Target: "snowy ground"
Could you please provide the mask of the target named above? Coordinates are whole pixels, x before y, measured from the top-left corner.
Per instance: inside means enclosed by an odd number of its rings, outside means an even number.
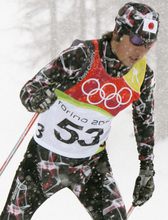
[[[14,22],[12,16],[10,17],[3,13],[4,17],[0,21],[1,27],[3,22],[3,28],[1,28],[1,35],[0,56],[1,75],[0,98],[1,103],[0,126],[0,138],[1,142],[0,149],[0,168],[33,115],[27,112],[21,104],[19,98],[19,93],[21,88],[28,79],[23,73],[25,72],[24,65],[15,64],[15,55],[18,56],[18,51],[14,51],[14,44],[17,40],[17,35],[10,33],[4,34],[5,29]],[[135,180],[138,174],[139,168],[138,156],[133,132],[133,128],[131,116],[131,108],[128,108],[117,116],[113,121],[111,133],[108,141],[107,148],[109,155],[109,157],[115,178],[126,205],[127,211],[130,207],[132,202],[132,194]],[[168,167],[167,163],[168,153],[168,139],[161,142],[156,141],[155,152],[155,168],[156,172],[155,179],[155,184],[156,188],[153,197],[142,207],[135,208],[129,219],[132,220],[167,220],[168,212],[167,206],[168,202]],[[91,218],[73,194],[69,190],[64,189],[52,197],[40,207],[31,220],[40,220],[53,219],[62,220],[66,219],[81,220],[91,220]],[[18,150],[3,174],[0,178],[0,214],[5,203],[10,186],[16,170],[22,158],[28,143],[34,131],[35,127],[34,125],[33,127]],[[35,69],[25,70],[28,71],[33,71],[32,77],[45,63]],[[6,6],[5,1],[2,1],[0,12],[1,14]],[[13,9],[16,5],[11,5]],[[4,21],[6,22],[6,26],[4,25]]]

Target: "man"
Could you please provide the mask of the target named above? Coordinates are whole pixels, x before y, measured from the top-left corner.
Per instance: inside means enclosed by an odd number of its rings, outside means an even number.
[[[106,34],[100,40],[84,41],[76,40],[69,49],[62,52],[59,57],[55,59],[41,70],[32,80],[28,81],[22,89],[20,95],[22,103],[29,111],[40,113],[36,132],[29,145],[23,160],[18,169],[5,206],[1,216],[0,220],[30,219],[39,206],[48,198],[62,188],[67,187],[73,191],[90,214],[92,218],[96,220],[111,219],[116,220],[127,219],[125,206],[114,180],[105,148],[110,129],[112,119],[122,110],[132,103],[133,109],[133,119],[140,162],[140,172],[135,184],[133,195],[133,206],[141,206],[151,197],[154,190],[153,175],[154,177],[153,157],[154,135],[153,102],[153,72],[146,63],[145,55],[155,43],[157,39],[159,20],[159,16],[153,9],[146,5],[137,3],[127,3],[119,10],[114,31]]]

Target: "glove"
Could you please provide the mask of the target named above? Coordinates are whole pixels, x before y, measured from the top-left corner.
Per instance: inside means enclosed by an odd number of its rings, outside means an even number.
[[[147,160],[149,161],[141,161],[141,166],[139,175],[136,180],[135,185],[134,191],[133,194],[133,206],[140,206],[142,205],[151,198],[152,195],[154,190],[154,182],[153,177],[155,173],[155,172],[153,168],[153,164],[151,160]]]
[[[30,105],[31,110],[38,113],[41,113],[49,109],[52,104],[56,101],[57,97],[55,92],[51,91],[48,87],[43,87],[45,88],[41,88],[36,91],[30,99],[29,103]]]

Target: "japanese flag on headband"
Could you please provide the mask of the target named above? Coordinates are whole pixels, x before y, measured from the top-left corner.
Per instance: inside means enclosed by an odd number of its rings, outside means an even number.
[[[147,19],[145,17],[144,22],[143,29],[141,30],[156,34],[158,25],[158,21],[149,19]]]

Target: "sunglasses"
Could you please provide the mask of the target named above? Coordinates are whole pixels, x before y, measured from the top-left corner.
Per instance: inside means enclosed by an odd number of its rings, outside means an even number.
[[[151,42],[146,43],[148,42],[146,42],[136,35],[132,33],[128,36],[130,36],[130,41],[133,45],[138,46],[146,45],[144,46],[146,47],[144,48],[149,49],[154,45],[155,41]]]

